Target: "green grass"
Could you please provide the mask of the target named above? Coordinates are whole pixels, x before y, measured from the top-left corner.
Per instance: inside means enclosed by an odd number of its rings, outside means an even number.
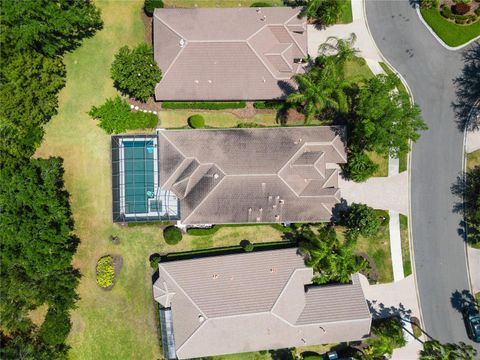
[[[371,151],[372,152],[366,152],[368,156],[374,163],[378,165],[378,169],[377,170],[373,175],[375,177],[387,177],[388,175],[388,157],[379,154],[375,152]]]
[[[475,298],[478,304],[480,305],[480,292],[478,292],[475,294]]]
[[[410,254],[409,234],[408,225],[408,217],[400,213],[400,229],[401,243],[402,255],[404,275],[407,276],[412,274],[412,270]]]
[[[165,7],[248,7],[252,4],[260,0],[164,0]],[[273,6],[283,6],[283,0],[267,0],[264,2],[267,2]]]
[[[351,83],[360,83],[375,76],[366,63],[365,59],[361,58],[357,58],[346,62],[344,69],[345,78]]]
[[[470,25],[459,25],[449,21],[444,18],[437,9],[420,9],[423,18],[439,37],[448,45],[453,47],[462,45],[475,38],[480,35],[480,20]]]
[[[340,11],[337,23],[344,24],[350,23],[354,20],[353,19],[351,1],[352,0],[337,0],[341,2],[340,9]]]
[[[407,170],[408,168],[408,153],[404,152],[400,154],[399,159],[399,172],[402,172]]]
[[[70,194],[76,233],[81,240],[73,263],[83,274],[77,291],[80,297],[76,308],[72,313],[72,329],[68,339],[71,348],[69,359],[156,359],[162,356],[157,334],[155,307],[151,290],[151,271],[148,258],[152,253],[190,250],[196,248],[235,245],[247,237],[253,242],[281,240],[281,232],[269,226],[261,226],[243,229],[238,228],[224,229],[210,238],[191,237],[187,235],[178,245],[170,246],[164,242],[159,224],[154,225],[121,227],[112,223],[111,204],[111,180],[110,137],[86,114],[92,105],[98,105],[116,94],[110,79],[110,65],[120,46],[137,44],[143,41],[143,26],[140,16],[143,0],[125,2],[107,1],[97,1],[96,5],[100,7],[105,24],[103,29],[92,38],[85,41],[79,49],[66,55],[67,77],[66,87],[60,93],[58,114],[46,127],[45,140],[35,156],[43,157],[60,156],[64,158],[66,188]],[[120,255],[123,259],[123,267],[115,287],[109,292],[104,292],[96,285],[95,267],[97,259],[106,254]],[[109,239],[112,234],[118,236],[122,242],[118,245],[113,245]],[[32,317],[41,318],[41,314],[32,314]],[[183,120],[186,125],[187,115]]]
[[[467,168],[468,170],[472,169],[476,166],[480,166],[480,149],[469,154],[467,154]]]
[[[375,210],[378,216],[383,218],[379,231],[374,237],[367,238],[359,235],[355,249],[358,252],[363,252],[368,254],[372,259],[377,269],[378,281],[380,283],[387,283],[393,281],[393,270],[390,252],[389,221],[389,216],[387,211],[379,210]],[[345,229],[340,226],[336,227],[338,237],[340,241],[345,241]]]

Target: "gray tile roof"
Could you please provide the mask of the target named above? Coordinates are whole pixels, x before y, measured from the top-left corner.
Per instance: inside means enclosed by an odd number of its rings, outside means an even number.
[[[223,354],[337,342],[358,340],[369,334],[371,319],[358,275],[352,275],[352,284],[329,286],[311,286],[312,269],[305,267],[303,259],[294,248],[286,249],[165,262],[159,265],[159,277],[153,287],[155,299],[163,306],[172,308],[174,337],[177,355],[180,359]]]
[[[164,76],[156,88],[155,95],[157,100],[248,100],[281,98],[296,85],[291,79],[295,74],[304,72],[304,68],[295,60],[307,58],[307,43],[306,20],[298,18],[299,8],[274,7],[261,9],[249,8],[155,9],[153,22],[154,56]]]
[[[340,190],[338,186],[338,164],[346,162],[345,146],[343,140],[345,130],[341,127],[291,127],[287,128],[200,130],[159,130],[160,185],[162,190],[171,191],[180,199],[181,213],[181,220],[184,224],[233,223],[309,222],[328,221],[331,217],[332,209],[340,199]]]

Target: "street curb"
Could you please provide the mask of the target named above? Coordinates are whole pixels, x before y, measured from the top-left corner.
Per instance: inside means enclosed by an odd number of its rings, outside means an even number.
[[[408,175],[408,216],[409,220],[408,223],[408,227],[410,254],[410,259],[412,267],[412,274],[414,278],[416,296],[417,298],[419,313],[419,318],[422,330],[426,328],[423,320],[423,316],[421,302],[418,290],[418,286],[416,274],[416,265],[414,259],[414,255],[413,238],[412,229],[413,219],[411,211],[411,171],[412,151],[411,147],[408,156],[408,169],[407,167]],[[389,62],[383,55],[376,43],[371,33],[368,23],[366,8],[366,0],[363,0],[364,21],[368,32],[378,53],[385,64],[390,67],[394,73],[398,76],[410,95],[410,99],[414,104],[414,99],[412,91],[408,84],[404,78]],[[411,141],[409,146],[412,146],[412,142]]]
[[[463,182],[465,182],[466,175],[467,171],[467,163],[466,154],[467,138],[468,128],[472,118],[474,112],[480,105],[480,98],[474,104],[471,109],[468,115],[467,123],[464,130],[462,159],[463,165],[462,174]],[[465,219],[465,197],[463,193],[462,202],[463,202],[462,207],[464,226],[464,234],[465,255],[467,267],[467,272],[469,285],[470,289],[470,293],[473,293],[473,287],[472,280],[470,272],[470,266],[468,252],[468,243],[467,239],[468,235],[468,228]]]
[[[415,9],[420,20],[429,31],[435,38],[444,48],[448,50],[453,51],[459,50],[467,46],[473,42],[479,39],[480,39],[480,35],[470,40],[464,44],[454,47],[452,47],[446,44],[435,32],[428,24],[424,19],[422,15],[421,14],[420,9],[418,4],[415,4]]]

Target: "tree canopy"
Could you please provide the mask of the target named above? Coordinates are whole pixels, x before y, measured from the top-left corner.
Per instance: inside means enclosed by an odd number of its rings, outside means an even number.
[[[409,151],[409,141],[415,142],[420,136],[419,131],[428,129],[426,125],[420,116],[420,110],[418,106],[411,103],[408,95],[396,90],[400,80],[394,75],[378,75],[366,81],[366,86],[361,88],[354,102],[353,111],[356,119],[352,122],[351,141],[364,149],[376,151],[377,153],[397,157],[401,154]]]
[[[468,227],[468,231],[467,234],[469,243],[480,243],[480,166],[477,166],[466,173],[465,182],[464,196],[465,216]]]
[[[369,360],[384,360],[386,355],[390,358],[395,348],[399,348],[405,346],[406,342],[403,333],[401,321],[399,317],[389,317],[391,318],[379,319],[372,322],[372,336],[365,342],[367,346],[364,352],[362,359]]]
[[[465,344],[464,342],[454,343],[447,343],[443,344],[436,340],[429,340],[424,343],[424,349],[420,351],[420,360],[467,360],[474,359],[478,352],[470,345]]]
[[[340,10],[340,0],[305,0],[305,6],[301,13],[301,16],[306,16],[310,19],[324,26],[327,26],[335,24],[339,16]]]
[[[372,237],[378,233],[381,222],[374,209],[364,204],[356,203],[352,203],[349,207],[347,211],[344,212],[342,220],[347,229],[347,238],[350,240],[356,240],[360,234],[365,237]]]
[[[127,46],[120,48],[119,52],[115,55],[115,59],[111,67],[111,73],[115,87],[124,94],[141,101],[146,102],[154,93],[155,86],[161,79],[162,74],[153,56],[153,51],[152,47],[146,44],[141,44],[132,50]]]

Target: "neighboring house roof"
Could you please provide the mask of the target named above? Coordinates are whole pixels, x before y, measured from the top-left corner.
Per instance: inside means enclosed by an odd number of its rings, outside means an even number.
[[[313,271],[304,265],[304,261],[295,248],[165,262],[159,264],[159,277],[153,287],[154,299],[166,308],[171,308],[173,323],[173,337],[176,354],[179,359],[234,353],[359,340],[369,334],[371,317],[357,273],[352,276],[352,283],[343,285],[311,286]]]
[[[159,130],[159,150],[160,188],[165,191],[171,191],[180,199],[181,219],[183,224],[234,223],[312,222],[330,221],[333,207],[340,201],[340,190],[338,186],[338,164],[347,162],[343,127],[289,127],[287,128],[265,128],[198,130]]]
[[[303,66],[297,61],[307,57],[307,43],[306,20],[298,18],[300,8],[280,7],[256,8],[156,9],[154,13],[153,29],[154,56],[164,76],[155,89],[156,100],[172,100],[176,101],[195,100],[248,100],[271,99],[283,97],[296,86],[291,79],[295,74],[304,72]]]

